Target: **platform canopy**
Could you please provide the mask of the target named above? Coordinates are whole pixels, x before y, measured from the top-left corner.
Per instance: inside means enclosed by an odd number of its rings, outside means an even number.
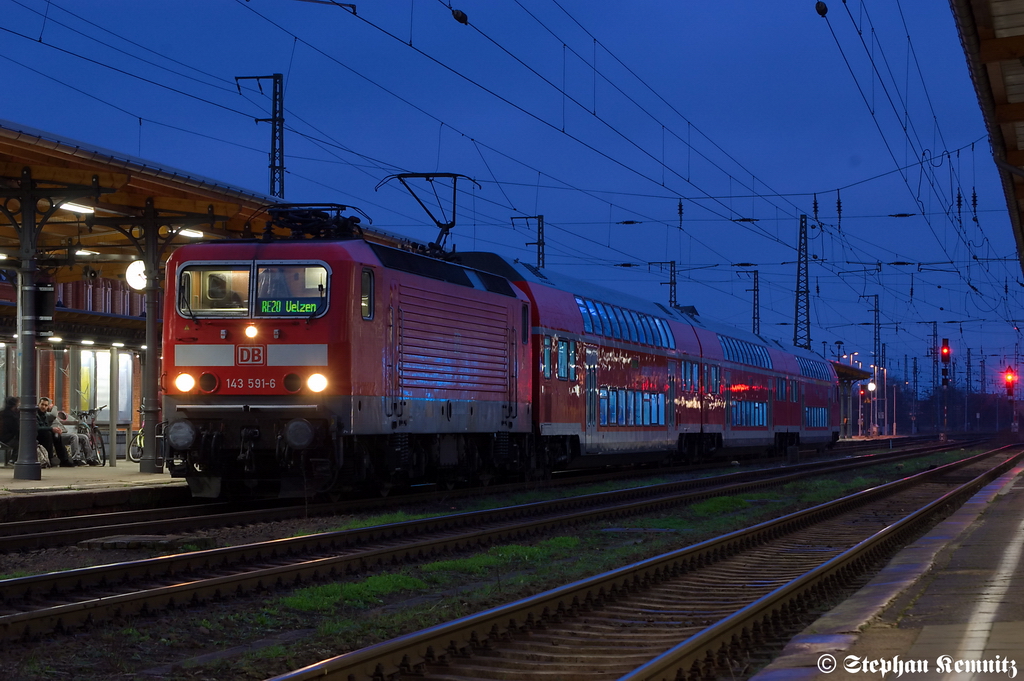
[[[831,362],[834,368],[840,381],[843,382],[853,382],[867,380],[872,377],[872,373],[856,367],[838,362]]]
[[[162,227],[162,234],[171,239],[163,259],[176,246],[195,240],[199,231],[205,237],[242,236],[248,223],[257,231],[262,230],[266,208],[276,203],[278,199],[117,152],[102,149],[0,119],[0,189],[4,189],[4,205],[15,215],[20,209],[17,197],[12,198],[26,174],[39,189],[93,186],[95,181],[102,193],[65,203],[51,214],[39,233],[37,248],[40,269],[57,282],[78,280],[86,277],[123,278],[128,263],[143,256],[130,236],[110,225],[112,218],[125,218],[129,225],[150,203],[161,224],[188,224],[191,231],[175,234]],[[18,267],[20,236],[8,216],[0,210],[0,253],[14,270]],[[209,224],[202,224],[203,216],[214,216]],[[44,201],[36,209],[44,213],[47,208]]]
[[[1021,265],[1024,272],[1024,0],[950,0],[971,75],[979,100],[1003,186]]]

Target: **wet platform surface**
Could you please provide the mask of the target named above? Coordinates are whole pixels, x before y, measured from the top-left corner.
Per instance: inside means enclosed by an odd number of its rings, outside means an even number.
[[[781,656],[753,678],[757,681],[844,681],[874,679],[938,679],[949,681],[1008,679],[1024,674],[1024,508],[1024,466],[1019,466],[986,487],[946,520],[897,555],[871,582],[792,640]]]

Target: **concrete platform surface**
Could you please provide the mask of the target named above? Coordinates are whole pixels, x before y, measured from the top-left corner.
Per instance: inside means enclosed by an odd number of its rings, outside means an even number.
[[[1024,674],[1024,567],[1021,562],[1024,545],[1024,465],[994,481],[933,530],[895,556],[875,578],[853,596],[816,621],[788,644],[782,655],[752,678],[756,681],[843,681],[877,679],[972,681],[1015,678]]]
[[[104,466],[78,466],[70,468],[55,467],[40,469],[40,480],[20,480],[14,478],[15,465],[0,466],[0,496],[34,493],[50,493],[63,491],[86,490],[132,485],[163,486],[161,485],[188,486],[183,478],[173,478],[166,472],[154,474],[144,474],[140,472],[140,464],[129,462],[119,461],[116,467]]]
[[[58,467],[41,469],[39,480],[14,479],[14,465],[0,467],[0,533],[4,522],[26,520],[164,505],[178,505],[187,502],[190,497],[187,484],[183,478],[173,478],[166,472],[155,474],[141,473],[139,464],[119,461],[117,467],[99,466]]]

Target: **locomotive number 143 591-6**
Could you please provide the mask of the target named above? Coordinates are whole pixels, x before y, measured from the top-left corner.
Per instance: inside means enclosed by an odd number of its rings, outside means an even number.
[[[256,378],[250,377],[248,378],[229,378],[225,381],[229,389],[271,389],[276,388],[276,379]]]

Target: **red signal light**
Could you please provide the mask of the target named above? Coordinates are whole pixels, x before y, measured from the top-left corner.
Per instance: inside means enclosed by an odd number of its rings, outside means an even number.
[[[1007,369],[1004,376],[1007,395],[1008,396],[1012,397],[1014,392],[1014,385],[1018,378],[1016,372],[1012,369]]]
[[[951,351],[948,339],[943,339],[942,344],[940,350],[940,355],[942,363],[946,364],[950,363],[951,355]]]

